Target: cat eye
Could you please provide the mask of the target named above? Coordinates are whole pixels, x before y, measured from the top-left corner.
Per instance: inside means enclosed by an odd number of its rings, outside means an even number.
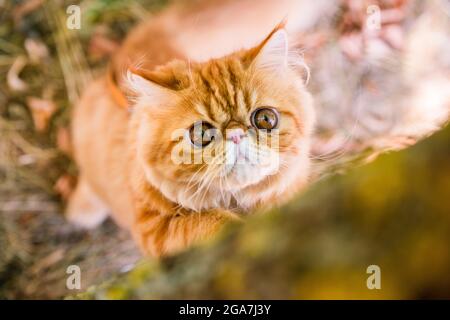
[[[279,114],[276,110],[276,109],[268,107],[257,108],[252,114],[251,117],[251,122],[254,127],[258,129],[270,130],[274,129],[278,126],[279,118]]]
[[[215,128],[210,124],[208,122],[200,121],[193,124],[189,131],[189,136],[192,143],[193,144],[197,147],[204,147],[210,144],[214,137],[214,132],[213,132]]]

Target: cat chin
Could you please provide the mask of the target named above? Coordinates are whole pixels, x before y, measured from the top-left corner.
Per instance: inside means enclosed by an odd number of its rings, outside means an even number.
[[[268,176],[263,174],[270,168],[253,168],[251,169],[245,168],[241,165],[236,165],[235,169],[231,171],[226,183],[223,179],[218,178],[211,183],[205,192],[200,190],[193,185],[189,185],[180,182],[165,178],[153,168],[146,166],[144,170],[147,181],[153,186],[161,192],[164,197],[182,207],[196,212],[200,212],[206,210],[220,208],[232,210],[238,206],[238,209],[251,209],[259,199],[252,199],[240,193],[246,188],[257,185]],[[250,165],[244,165],[246,168]]]
[[[278,165],[276,164],[264,166],[259,166],[253,165],[249,163],[235,164],[233,167],[224,178],[223,189],[228,192],[235,193],[239,192],[244,189],[250,186],[258,184],[269,176],[274,175],[278,172]]]

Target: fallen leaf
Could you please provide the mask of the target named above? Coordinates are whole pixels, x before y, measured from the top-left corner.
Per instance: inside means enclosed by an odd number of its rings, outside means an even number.
[[[27,104],[32,114],[34,124],[36,131],[40,132],[45,131],[48,126],[49,121],[52,116],[57,109],[56,105],[52,100],[39,98],[35,97],[27,97]]]
[[[57,131],[57,146],[59,150],[68,155],[72,155],[72,148],[70,136],[70,130],[66,127],[59,127]]]
[[[16,91],[23,91],[27,90],[28,86],[28,84],[21,79],[20,79],[19,75],[22,70],[26,65],[27,64],[27,60],[25,56],[19,56],[13,63],[7,74],[7,83],[11,90]]]
[[[27,212],[20,215],[17,222],[23,226],[29,226],[32,221],[36,216],[37,215],[31,212]]]
[[[383,29],[382,37],[389,45],[396,49],[400,49],[403,47],[404,37],[402,28],[397,25],[391,25],[393,26],[388,26]]]
[[[56,182],[54,186],[54,190],[65,200],[69,200],[68,199],[73,192],[76,184],[76,179],[74,176],[67,174],[63,174],[65,175],[60,176]]]
[[[90,40],[88,52],[93,59],[101,59],[109,56],[115,52],[119,47],[119,43],[107,37],[106,30],[100,29],[95,32]]]
[[[32,273],[37,274],[44,270],[48,269],[50,267],[63,259],[65,254],[65,249],[61,248],[54,251],[45,257],[40,260],[33,266],[32,265],[31,271]]]
[[[40,62],[49,56],[49,51],[46,45],[41,40],[33,38],[27,38],[24,43],[25,49],[26,49],[31,62],[35,63],[39,63]]]
[[[18,157],[18,162],[21,166],[25,166],[33,164],[36,162],[36,158],[33,155],[29,154],[24,154]]]
[[[361,34],[362,33],[353,32],[347,34],[343,36],[339,39],[339,44],[341,48],[342,51],[346,54],[348,58],[355,61],[361,59],[363,56],[364,51],[363,42],[363,38]]]
[[[369,59],[379,59],[390,53],[391,49],[400,50],[403,44],[403,28],[402,23],[405,18],[407,0],[380,0],[370,1],[366,0],[362,1],[348,0],[344,0],[342,8],[343,13],[338,24],[338,28],[342,34],[339,44],[344,54],[352,61],[358,61],[370,54]],[[374,5],[378,7],[380,20],[379,23],[379,28],[370,28],[367,22],[367,9],[369,5]]]
[[[14,8],[12,15],[14,19],[15,25],[19,24],[23,17],[36,10],[43,4],[44,0],[28,0],[19,5]]]

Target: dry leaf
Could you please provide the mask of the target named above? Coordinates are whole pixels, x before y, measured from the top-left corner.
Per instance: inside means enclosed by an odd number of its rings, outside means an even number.
[[[61,248],[54,251],[45,257],[40,260],[33,266],[32,265],[31,271],[32,273],[37,274],[44,270],[48,269],[50,267],[63,259],[65,254],[65,248]]]
[[[7,77],[7,83],[11,90],[16,91],[24,91],[28,88],[28,84],[23,81],[23,80],[18,77],[20,73],[27,63],[27,59],[23,56],[19,56],[14,62],[8,72]]]
[[[32,114],[34,124],[36,131],[41,132],[45,130],[48,126],[49,121],[52,116],[57,109],[56,105],[52,100],[39,98],[35,97],[27,97],[27,104]]]
[[[60,176],[56,182],[54,186],[54,190],[65,200],[67,200],[73,192],[76,184],[76,178],[68,174],[63,174],[65,175]]]
[[[23,17],[39,8],[42,4],[43,4],[44,0],[29,0],[27,1],[26,1],[14,8],[12,15],[13,15],[14,19],[16,25],[20,22]]]
[[[349,59],[354,60],[358,60],[362,58],[363,56],[363,52],[364,48],[363,43],[363,38],[361,34],[362,33],[352,32],[342,36],[339,40],[339,44],[340,46],[342,51],[346,54]]]
[[[34,155],[30,154],[23,154],[18,157],[18,162],[21,166],[25,166],[33,164],[36,162],[36,159]]]
[[[40,40],[32,38],[27,38],[24,43],[25,49],[26,49],[31,62],[36,63],[38,63],[49,56],[49,52],[47,46]]]
[[[18,223],[22,225],[23,226],[29,226],[29,225],[36,216],[34,213],[30,212],[26,212],[22,214],[21,214],[18,219]]]
[[[373,58],[380,58],[390,53],[391,49],[400,50],[403,45],[403,34],[402,23],[405,18],[406,12],[406,5],[408,1],[404,0],[391,0],[363,1],[345,0],[343,3],[343,14],[339,26],[339,30],[341,30],[342,36],[339,43],[343,52],[350,60],[357,61],[369,55]],[[369,28],[366,22],[367,18],[367,9],[368,5],[376,5],[380,10],[380,28]]]
[[[59,150],[68,155],[71,155],[72,151],[72,148],[69,129],[66,127],[59,127],[57,131],[57,146]]]
[[[107,37],[104,30],[99,30],[95,32],[90,41],[88,50],[91,57],[95,59],[101,59],[109,56],[115,52],[119,47],[119,43]]]

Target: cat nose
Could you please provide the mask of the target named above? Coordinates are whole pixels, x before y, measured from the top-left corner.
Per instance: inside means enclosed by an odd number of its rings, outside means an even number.
[[[228,129],[226,133],[227,137],[227,140],[231,140],[233,143],[238,144],[239,144],[242,139],[245,135],[244,131],[240,128],[235,128],[237,129]]]

